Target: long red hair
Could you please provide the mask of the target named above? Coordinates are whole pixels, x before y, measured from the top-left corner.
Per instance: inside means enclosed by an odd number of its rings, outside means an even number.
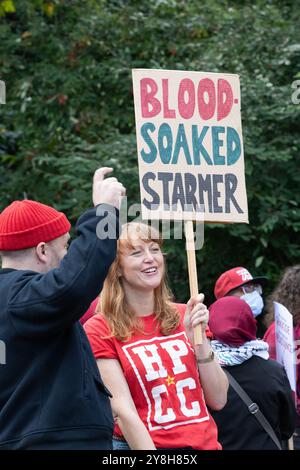
[[[134,331],[141,331],[141,323],[139,319],[127,303],[122,281],[118,274],[120,266],[120,255],[128,248],[133,248],[133,240],[139,238],[148,243],[155,242],[162,248],[163,242],[158,231],[152,227],[141,223],[131,222],[122,226],[122,232],[118,243],[117,256],[111,266],[107,276],[100,296],[100,300],[97,308],[97,312],[101,312],[107,320],[111,330],[111,335],[122,341],[129,340]],[[180,319],[179,313],[172,302],[172,294],[167,285],[166,278],[166,269],[164,269],[163,279],[158,287],[154,291],[154,311],[160,327],[160,332],[164,335],[169,335],[178,327]]]

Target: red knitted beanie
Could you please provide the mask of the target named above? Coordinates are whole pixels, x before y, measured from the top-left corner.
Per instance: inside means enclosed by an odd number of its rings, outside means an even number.
[[[63,235],[69,231],[71,226],[65,215],[51,207],[32,200],[24,200],[20,201],[14,201],[0,213],[0,250],[7,251],[20,250],[36,246],[41,242],[48,242]]]

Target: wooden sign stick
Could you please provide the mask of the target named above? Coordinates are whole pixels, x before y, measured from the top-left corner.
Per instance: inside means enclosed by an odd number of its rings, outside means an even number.
[[[194,235],[193,225],[193,221],[185,221],[184,226],[186,242],[187,257],[188,263],[189,282],[190,288],[190,293],[191,297],[192,297],[198,294],[198,288],[197,271],[195,250]],[[202,336],[202,332],[201,325],[197,325],[194,329],[194,336],[195,344],[198,345],[203,343]]]

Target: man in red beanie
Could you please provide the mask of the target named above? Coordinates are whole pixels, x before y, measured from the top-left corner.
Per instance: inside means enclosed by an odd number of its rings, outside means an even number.
[[[101,168],[95,172],[93,184],[93,202],[95,207],[84,213],[78,220],[77,229],[78,236],[67,252],[70,225],[64,214],[36,201],[15,201],[0,214],[0,250],[2,261],[0,273],[0,339],[6,347],[6,364],[0,363],[0,449],[96,449],[111,449],[113,422],[108,392],[101,379],[86,336],[78,320],[99,293],[110,266],[116,255],[116,241],[118,230],[118,210],[125,188],[114,178],[105,178],[112,168]],[[98,230],[105,227],[106,238]]]

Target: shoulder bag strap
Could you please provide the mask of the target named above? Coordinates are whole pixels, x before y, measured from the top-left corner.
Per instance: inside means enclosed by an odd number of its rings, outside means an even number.
[[[223,369],[227,376],[230,384],[235,391],[237,393],[247,406],[249,411],[258,421],[263,428],[268,434],[273,441],[280,450],[282,450],[282,447],[277,436],[276,435],[272,427],[268,421],[260,410],[258,405],[252,401],[250,397],[229,372],[229,371],[223,368]]]

